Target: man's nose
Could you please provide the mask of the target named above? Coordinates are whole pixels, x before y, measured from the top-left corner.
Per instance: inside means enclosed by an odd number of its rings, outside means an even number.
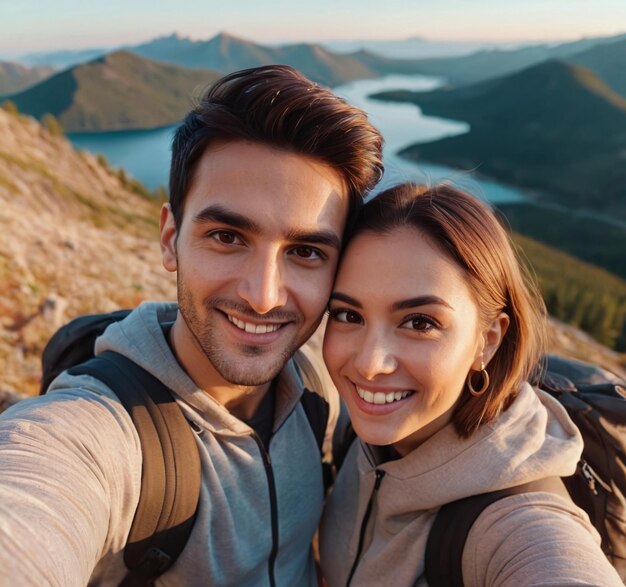
[[[391,374],[397,369],[398,363],[392,346],[382,333],[372,332],[366,334],[361,344],[356,352],[355,361],[355,368],[360,376],[369,381],[373,380],[380,375]]]
[[[251,259],[245,268],[245,274],[240,277],[237,294],[258,314],[265,314],[276,308],[283,307],[287,301],[287,292],[284,281],[284,272],[278,255],[273,252],[268,252],[267,254]]]

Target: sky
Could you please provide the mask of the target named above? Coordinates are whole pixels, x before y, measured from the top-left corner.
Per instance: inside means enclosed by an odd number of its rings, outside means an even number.
[[[207,39],[222,31],[262,43],[361,39],[398,39],[416,36],[432,40],[487,41],[507,42],[575,40],[587,36],[606,36],[626,32],[626,0],[307,0],[173,0],[0,0],[0,54],[6,55],[64,49],[105,48],[138,43],[175,32],[196,39]]]

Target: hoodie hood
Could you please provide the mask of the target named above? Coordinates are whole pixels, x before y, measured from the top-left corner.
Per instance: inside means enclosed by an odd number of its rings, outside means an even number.
[[[467,439],[460,439],[451,423],[402,459],[378,464],[374,447],[362,444],[358,457],[358,468],[362,475],[377,468],[385,472],[385,486],[393,486],[394,502],[391,507],[427,510],[464,497],[524,483],[549,476],[565,476],[573,474],[583,448],[582,436],[561,404],[545,392],[534,389],[526,383],[511,406],[493,422],[481,427]]]
[[[184,401],[186,411],[190,416],[188,406],[194,407],[197,412],[194,418],[199,424],[217,434],[236,435],[248,435],[252,432],[249,426],[231,414],[226,408],[216,401],[204,390],[199,388],[179,364],[164,335],[163,327],[174,322],[179,309],[176,303],[144,302],[124,319],[109,326],[96,342],[95,353],[100,354],[106,351],[115,351],[128,357],[160,380]],[[276,400],[274,431],[283,423],[298,402],[303,391],[302,385],[291,360],[275,380]]]
[[[326,506],[320,531],[320,547],[322,568],[330,587],[347,585],[352,565],[357,563],[352,584],[367,587],[391,581],[394,585],[424,585],[423,577],[426,542],[437,511],[444,504],[469,496],[520,484],[545,477],[570,475],[574,472],[583,447],[581,435],[561,405],[548,395],[525,384],[511,406],[493,422],[480,428],[467,439],[460,439],[451,423],[403,458],[385,462],[377,458],[381,450],[357,441],[351,446]]]

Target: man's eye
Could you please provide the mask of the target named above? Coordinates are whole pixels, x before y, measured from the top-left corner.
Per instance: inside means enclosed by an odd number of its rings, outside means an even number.
[[[234,244],[238,244],[242,241],[236,234],[231,231],[220,230],[218,231],[214,231],[209,235],[217,241],[222,244],[230,245]]]
[[[329,318],[338,322],[355,324],[359,324],[362,322],[361,317],[357,312],[349,310],[331,310],[329,313]]]
[[[300,258],[305,259],[319,259],[324,258],[322,254],[317,248],[309,246],[299,246],[292,249],[293,254]]]

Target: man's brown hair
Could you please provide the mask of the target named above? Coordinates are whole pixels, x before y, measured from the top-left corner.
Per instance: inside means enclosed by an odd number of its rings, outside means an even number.
[[[234,72],[216,81],[201,99],[197,107],[187,115],[177,130],[173,139],[170,178],[170,204],[176,224],[180,227],[186,193],[192,180],[196,164],[211,141],[216,139],[252,141],[312,157],[330,166],[338,172],[345,182],[350,197],[348,224],[353,220],[362,204],[362,198],[379,180],[383,174],[382,151],[383,140],[378,130],[374,128],[363,111],[350,105],[327,89],[312,82],[292,67],[281,65],[271,65]]]

